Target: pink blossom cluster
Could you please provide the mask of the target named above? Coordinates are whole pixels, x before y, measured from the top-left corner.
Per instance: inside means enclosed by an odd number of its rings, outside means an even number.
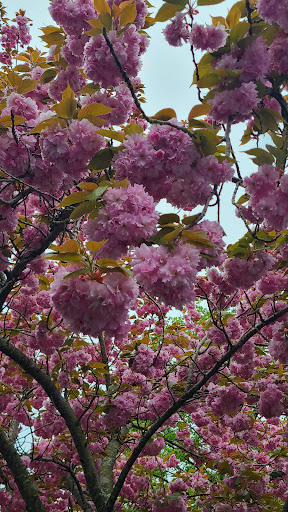
[[[80,121],[74,119],[69,126],[69,130],[58,125],[46,128],[41,132],[40,139],[41,154],[45,165],[53,174],[57,170],[67,187],[75,180],[78,181],[87,174],[86,166],[94,155],[102,148],[106,145],[105,139],[100,135],[95,132],[95,127],[85,118]]]
[[[269,343],[269,352],[273,358],[273,359],[277,360],[282,364],[287,364],[288,360],[288,333],[283,322],[275,322],[270,330],[272,330],[271,335],[271,339]]]
[[[81,90],[86,83],[86,79],[76,66],[71,64],[66,67],[66,69],[60,69],[60,70],[56,78],[49,84],[48,88],[48,92],[50,97],[56,100],[61,101],[63,93],[67,87],[68,82],[73,91],[77,94]]]
[[[47,355],[51,355],[63,344],[64,340],[64,335],[59,333],[59,331],[51,330],[50,332],[47,328],[46,322],[42,321],[38,324],[35,330],[28,339],[29,345],[33,350],[39,350],[43,353]]]
[[[287,8],[287,4],[286,0],[257,0],[257,9],[260,16],[266,21],[271,24],[276,23],[288,34],[288,25]]]
[[[272,165],[264,165],[259,167],[257,172],[253,173],[249,176],[244,178],[243,182],[250,197],[248,205],[251,209],[255,219],[259,222],[265,222],[265,226],[270,230],[274,229],[280,231],[286,228],[288,223],[288,206],[287,202],[288,194],[288,174],[281,175]]]
[[[138,287],[133,279],[128,276],[121,273],[115,273],[105,276],[103,282],[99,282],[95,277],[95,281],[83,276],[64,279],[65,275],[74,269],[69,268],[59,269],[51,286],[51,297],[56,310],[62,315],[64,320],[74,332],[94,336],[98,336],[102,331],[106,331],[107,335],[119,337],[125,334],[129,328],[129,320],[128,315],[129,311],[135,304],[138,294]]]
[[[257,253],[254,253],[248,260],[236,257],[227,259],[224,264],[224,277],[228,284],[243,289],[248,289],[266,273],[272,266],[275,262],[274,256],[266,252],[261,251]]]
[[[139,373],[150,378],[154,377],[155,369],[153,365],[156,355],[152,349],[145,344],[141,343],[138,348],[132,364],[131,366],[131,370],[136,373]]]
[[[276,384],[270,383],[264,391],[260,393],[260,398],[258,404],[258,413],[266,418],[270,418],[277,417],[284,413],[284,408],[281,402],[283,398],[283,394]]]
[[[16,17],[16,21],[18,28],[18,34],[19,40],[22,46],[24,46],[28,45],[31,41],[31,36],[29,32],[29,28],[28,25],[29,21],[26,17],[21,15],[17,15]]]
[[[165,500],[158,502],[160,501],[155,501],[152,507],[152,512],[186,512],[187,510],[187,504],[184,497],[183,496],[175,495],[171,494],[173,495],[168,495]]]
[[[84,54],[84,72],[88,78],[99,84],[102,88],[114,87],[118,86],[124,80],[118,68],[103,35],[98,35],[90,38],[89,42],[85,45]],[[124,70],[129,77],[136,77],[140,67],[140,57],[145,51],[148,44],[147,35],[138,33],[135,25],[130,25],[118,38],[115,31],[110,31],[108,36],[113,46],[115,52]]]
[[[69,65],[73,66],[82,67],[84,60],[84,45],[88,42],[89,38],[86,34],[81,37],[73,35],[67,36],[65,40],[65,44],[61,47],[61,54],[65,59]]]
[[[214,248],[201,248],[200,262],[198,269],[221,265],[225,258],[224,250],[225,246],[225,242],[223,240],[223,236],[224,232],[219,223],[215,221],[204,220],[195,226],[192,230],[197,231],[203,231],[205,234],[207,239],[214,244]],[[204,256],[207,255],[207,257]]]
[[[190,40],[192,45],[197,49],[203,50],[207,50],[212,52],[217,50],[221,47],[224,46],[227,38],[227,34],[224,26],[220,25],[217,26],[211,25],[205,27],[201,25],[194,23],[192,27],[191,32]]]
[[[37,119],[39,114],[37,103],[33,99],[24,96],[15,92],[12,92],[7,99],[7,110],[10,114],[12,110],[14,115],[22,116],[29,121]],[[5,115],[5,110],[4,113]]]
[[[82,106],[85,106],[91,103],[100,103],[105,105],[113,109],[112,111],[105,115],[101,116],[104,122],[103,127],[107,126],[116,125],[121,125],[125,123],[128,119],[134,109],[134,103],[133,99],[129,90],[125,84],[121,84],[117,87],[116,87],[113,93],[109,91],[101,92],[100,91],[96,92],[90,96],[88,95],[83,98],[82,102]]]
[[[105,206],[99,210],[99,215],[94,219],[89,219],[83,226],[83,234],[90,240],[97,241],[108,240],[98,253],[99,257],[105,257],[117,258],[127,251],[128,247],[137,245],[143,240],[148,239],[156,233],[158,216],[155,210],[155,204],[152,197],[145,191],[143,186],[135,184],[127,187],[113,188],[108,189],[104,196]]]
[[[163,437],[159,436],[154,440],[152,439],[150,443],[148,442],[142,452],[141,455],[146,456],[155,456],[159,455],[159,454],[165,446],[165,441]]]
[[[224,414],[229,414],[234,413],[239,411],[244,403],[246,394],[242,391],[236,386],[232,385],[226,386],[220,386],[212,384],[208,385],[209,394],[206,399],[206,403],[209,407],[214,415],[221,417]]]
[[[233,171],[230,165],[225,162],[221,163],[213,156],[209,156],[200,158],[200,154],[188,134],[168,126],[153,126],[147,135],[143,134],[135,134],[128,136],[124,143],[125,149],[114,158],[114,167],[116,171],[116,178],[120,180],[126,177],[133,183],[143,184],[148,192],[157,200],[164,197],[175,206],[191,209],[200,204],[204,204],[212,190],[211,184],[218,185],[232,178]]]
[[[196,282],[197,269],[199,261],[199,250],[195,247],[189,244],[179,245],[170,250],[167,246],[161,246],[155,247],[142,244],[139,248],[136,248],[132,261],[133,272],[136,280],[139,284],[146,291],[157,297],[167,305],[174,306],[180,310],[184,304],[195,301],[195,295],[194,286]]]
[[[284,48],[287,48],[287,36],[282,33],[277,37],[275,38],[269,48],[269,55],[271,70],[272,70],[279,74],[288,74],[288,60],[287,53]],[[287,32],[288,30],[288,22],[287,24]]]
[[[104,418],[104,422],[107,429],[109,430],[114,428],[118,428],[125,425],[137,412],[137,408],[139,404],[139,400],[136,394],[129,391],[128,392],[124,392],[113,398],[109,404],[109,409],[107,413]]]
[[[82,34],[83,30],[88,30],[92,27],[86,22],[96,17],[96,12],[92,0],[67,0],[52,0],[49,10],[50,14],[56,23],[62,26],[67,34],[73,36],[78,36]]]
[[[183,13],[177,12],[175,16],[172,20],[171,23],[167,24],[163,32],[166,40],[170,45],[175,47],[182,46],[183,42],[187,42],[189,39],[189,30],[187,25],[185,22],[185,16]]]
[[[244,121],[250,118],[252,111],[257,105],[259,101],[256,85],[252,82],[242,84],[240,87],[225,91],[217,92],[212,100],[209,100],[212,106],[210,111],[210,115],[215,121],[225,123],[231,120],[235,123]],[[229,96],[229,101],[227,101],[227,96]]]

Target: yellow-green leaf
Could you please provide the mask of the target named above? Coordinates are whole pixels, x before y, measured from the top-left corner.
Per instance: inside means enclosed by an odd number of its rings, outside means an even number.
[[[58,31],[54,31],[56,32],[53,32],[39,37],[45,42],[46,42],[49,47],[53,45],[57,45],[61,44],[65,41],[65,37],[64,34],[63,34]]]
[[[97,170],[101,170],[106,168],[110,166],[111,161],[113,157],[113,152],[108,148],[104,148],[106,149],[101,150],[93,157],[88,166],[89,169]]]
[[[180,216],[174,213],[169,213],[167,214],[162,214],[159,219],[158,223],[160,224],[158,225],[164,225],[169,223],[180,222]]]
[[[99,242],[93,241],[88,241],[86,244],[88,250],[94,253],[96,253],[100,248],[104,246],[104,244],[109,240],[103,240]]]
[[[214,244],[206,238],[206,233],[203,231],[197,231],[183,230],[182,233],[183,238],[185,238],[194,245],[205,248],[213,248]]]
[[[176,13],[183,10],[184,6],[176,4],[176,5],[170,3],[164,2],[164,3],[160,8],[157,13],[155,19],[156,22],[164,22],[174,17]]]
[[[29,133],[33,134],[34,133],[39,133],[43,130],[48,127],[53,127],[57,125],[58,123],[63,129],[65,126],[65,122],[63,119],[56,117],[58,118],[50,118],[40,123],[29,132]]]
[[[6,126],[12,126],[12,120],[10,115],[5,115],[7,116],[0,117],[0,123]],[[20,116],[14,116],[14,124],[15,126],[23,124],[26,120],[24,117]]]
[[[77,206],[70,215],[70,219],[72,220],[76,220],[85,215],[92,212],[94,209],[95,211],[95,206],[94,202],[90,201],[84,201],[84,202]]]
[[[48,69],[41,75],[40,80],[42,84],[45,84],[51,81],[57,76],[58,72],[55,68],[52,68]]]
[[[124,134],[113,130],[104,129],[98,130],[95,132],[105,137],[107,137],[110,139],[116,140],[120,142],[123,142],[124,138]]]
[[[198,0],[197,5],[200,6],[205,6],[218,4],[223,2],[225,0]]]
[[[75,99],[69,98],[63,98],[60,103],[54,106],[53,109],[57,114],[60,117],[64,119],[71,119],[76,111],[77,106],[77,102]]]
[[[24,94],[34,90],[38,82],[38,80],[23,79],[23,80],[19,86],[18,85],[17,92],[20,94]]]
[[[77,187],[90,192],[96,189],[98,186],[95,182],[91,182],[87,181],[89,182],[82,182],[77,185]]]
[[[65,262],[78,262],[82,261],[82,257],[80,254],[74,253],[61,253],[57,254],[51,253],[44,256],[44,259],[48,259],[53,260]]]
[[[72,240],[68,240],[58,247],[58,251],[61,253],[68,253],[66,252],[73,253],[78,253],[80,248],[79,244],[76,240],[70,239]]]
[[[126,135],[131,135],[132,133],[136,133],[141,134],[144,130],[143,126],[132,121],[131,123],[124,128],[124,131]]]
[[[198,82],[196,79],[196,83],[199,88],[208,88],[213,87],[220,84],[221,82],[221,78],[215,73],[208,73],[198,80]]]
[[[77,192],[67,196],[61,201],[57,207],[58,208],[59,208],[72,205],[84,201],[87,197],[87,192]]]
[[[74,271],[64,276],[64,280],[71,278],[76,277],[80,275],[85,275],[87,272],[87,268],[81,268],[79,269]]]
[[[163,109],[158,112],[153,116],[151,117],[154,119],[166,121],[171,119],[172,118],[177,118],[176,112],[172,109],[170,108],[166,108],[164,109]]]
[[[226,18],[226,22],[229,28],[232,28],[237,24],[241,17],[241,12],[239,8],[235,5],[230,9],[230,10]]]
[[[161,239],[162,242],[169,242],[173,240],[178,236],[181,231],[181,229],[183,228],[179,227],[163,236]]]
[[[137,13],[136,3],[134,3],[129,5],[128,5],[124,8],[120,14],[119,19],[119,24],[121,27],[124,26],[129,23],[133,23],[136,17]]]
[[[214,26],[218,26],[220,24],[224,26],[226,25],[226,21],[224,17],[220,16],[216,16],[216,17],[211,16],[212,22],[212,23]]]
[[[20,72],[30,72],[30,66],[24,65],[18,65],[13,68],[13,71]]]
[[[193,119],[193,118],[208,114],[210,112],[211,106],[211,105],[200,103],[202,104],[198,104],[192,107],[188,116],[188,120]]]
[[[108,12],[106,13],[111,14],[111,11],[109,6],[106,0],[94,0],[94,6],[98,14]]]
[[[105,115],[114,110],[114,109],[103,104],[99,103],[92,103],[85,106],[79,111],[78,115],[78,119],[88,118],[86,117],[88,116],[94,116]]]
[[[104,185],[102,186],[100,185],[97,189],[93,190],[88,196],[87,194],[87,199],[90,201],[95,201],[104,194],[108,187],[108,185]]]

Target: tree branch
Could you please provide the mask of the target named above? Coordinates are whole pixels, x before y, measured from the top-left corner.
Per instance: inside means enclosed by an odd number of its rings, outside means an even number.
[[[218,371],[225,363],[229,361],[234,354],[241,348],[256,334],[264,327],[272,323],[287,313],[288,313],[288,306],[280,311],[276,312],[265,320],[260,322],[253,327],[250,328],[246,333],[242,335],[238,343],[231,345],[227,351],[202,378],[199,382],[194,385],[191,389],[183,393],[183,395],[168,408],[149,428],[143,435],[124,466],[120,474],[109,499],[106,508],[106,512],[111,512],[122,488],[127,476],[132,468],[138,457],[147,443],[163,424],[184,405],[196,395],[201,389]]]
[[[45,512],[46,509],[40,500],[27,469],[13,444],[2,429],[0,427],[0,451],[14,477],[17,486],[22,497],[25,502],[28,512]]]
[[[105,512],[105,505],[99,481],[98,475],[92,455],[88,446],[87,440],[83,432],[80,424],[68,401],[62,396],[50,377],[42,370],[30,359],[17,348],[1,337],[0,338],[0,351],[2,352],[14,361],[38,382],[44,390],[64,420],[70,432],[76,448],[83,469],[87,484],[88,491],[92,500],[96,507],[97,511],[101,512]],[[33,512],[38,509],[35,508]]]

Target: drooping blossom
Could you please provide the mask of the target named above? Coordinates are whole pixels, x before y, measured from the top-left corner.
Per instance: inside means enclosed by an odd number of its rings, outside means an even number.
[[[190,39],[192,43],[196,49],[200,49],[204,51],[208,50],[212,52],[217,50],[221,47],[224,46],[228,35],[225,30],[224,26],[220,25],[218,26],[210,25],[206,27],[198,24],[194,23],[191,30],[191,34]]]
[[[194,286],[196,282],[197,267],[199,260],[199,250],[190,244],[179,245],[171,250],[164,246],[155,247],[142,244],[139,248],[136,248],[132,261],[133,270],[135,278],[140,285],[149,293],[156,296],[167,305],[172,305],[179,309],[186,303],[194,302],[195,298]]]
[[[128,313],[135,303],[138,292],[138,286],[132,278],[119,272],[105,276],[103,283],[96,279],[92,280],[81,276],[64,279],[65,275],[69,274],[70,268],[66,269],[59,269],[51,286],[51,297],[56,310],[63,316],[64,320],[74,332],[97,336],[104,331],[110,336],[121,336],[125,334],[129,328],[129,324]]]
[[[152,197],[145,191],[143,186],[135,184],[120,188],[108,189],[104,196],[105,206],[99,210],[99,215],[94,219],[89,219],[83,226],[83,233],[90,241],[97,241],[108,240],[99,253],[99,257],[105,257],[117,258],[127,251],[127,247],[138,245],[144,239],[148,239],[157,231],[156,227],[158,216],[155,210],[155,204]]]

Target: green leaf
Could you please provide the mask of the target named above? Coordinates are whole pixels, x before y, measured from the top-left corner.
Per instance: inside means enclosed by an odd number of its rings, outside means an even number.
[[[187,216],[183,218],[182,223],[187,226],[188,225],[190,225],[193,221],[194,223],[195,219],[200,215],[198,214],[193,215]]]
[[[48,254],[44,256],[44,259],[48,259],[53,260],[65,262],[78,262],[82,261],[82,257],[80,254],[74,253],[61,253],[57,254],[53,253],[52,254]]]
[[[68,206],[79,203],[87,199],[87,192],[77,192],[67,196],[61,201],[57,207],[58,208]]]
[[[159,221],[158,220],[159,225],[163,225],[176,222],[176,223],[180,222],[180,216],[174,213],[167,213],[169,214],[164,214],[160,216]]]
[[[85,201],[82,203],[74,209],[70,216],[71,221],[72,220],[76,220],[85,215],[92,212],[95,208],[95,206],[94,202],[90,201]]]
[[[200,6],[205,6],[218,4],[223,2],[225,0],[198,0],[197,5]]]
[[[237,5],[235,4],[230,10],[226,18],[226,22],[229,28],[232,28],[237,24],[241,17],[241,12]]]
[[[238,23],[234,26],[233,27],[230,33],[230,38],[232,42],[236,42],[243,38],[248,32],[249,30],[249,24],[247,21],[243,21]]]
[[[79,112],[78,115],[78,119],[81,120],[90,116],[98,116],[105,115],[111,112],[115,108],[112,108],[100,103],[90,103],[82,108]]]
[[[58,73],[57,69],[53,68],[49,68],[51,69],[48,69],[42,74],[40,78],[40,82],[43,84],[45,84],[52,81],[57,75]]]
[[[131,3],[133,4],[128,5],[124,8],[120,14],[119,19],[119,26],[122,27],[129,23],[133,23],[136,17],[137,13],[136,3]]]
[[[171,119],[172,118],[177,118],[176,112],[173,109],[169,108],[165,108],[156,113],[152,118],[153,119],[161,120],[166,121]]]
[[[96,200],[104,194],[108,187],[108,185],[101,186],[101,184],[97,189],[93,190],[87,197],[88,200],[90,201],[94,201]]]
[[[92,158],[92,159],[88,165],[88,168],[94,170],[101,170],[106,168],[110,166],[112,158],[114,157],[113,152],[110,148],[106,148],[101,150]]]
[[[260,166],[266,164],[272,164],[274,163],[274,159],[272,155],[268,152],[261,148],[254,148],[256,149],[252,149],[245,152],[246,154],[255,156],[256,157],[252,159],[255,164]]]
[[[173,4],[166,2],[164,2],[164,3],[160,8],[157,13],[155,19],[156,22],[164,22],[174,17],[176,13],[177,12],[181,12],[185,6],[177,4]]]
[[[198,104],[192,107],[188,116],[188,120],[190,120],[190,119],[204,115],[206,115],[210,112],[211,106],[212,105],[202,103],[200,104]]]
[[[18,85],[17,92],[20,94],[24,94],[30,92],[34,90],[38,82],[38,80],[23,79],[23,80],[19,86]]]
[[[66,280],[70,278],[76,277],[80,275],[84,275],[87,274],[87,268],[81,268],[79,269],[74,271],[66,275],[65,274],[64,280]]]
[[[65,242],[65,243],[60,246],[57,246],[57,250],[61,253],[68,253],[66,252],[73,253],[78,253],[80,248],[79,244],[76,240],[72,239]]]
[[[108,240],[103,240],[99,242],[93,241],[88,241],[86,244],[86,245],[90,252],[96,253],[99,249],[103,247],[104,245]]]
[[[176,238],[178,236],[182,229],[183,228],[179,227],[175,229],[174,229],[169,233],[168,233],[161,238],[161,241],[164,242],[170,242]]]
[[[213,248],[214,246],[213,242],[212,242],[206,238],[206,233],[203,231],[197,231],[183,230],[182,235],[182,237],[187,239],[191,243],[194,245],[205,248]]]
[[[220,84],[221,82],[221,78],[215,73],[209,73],[205,75],[199,80],[195,82],[199,88],[208,88],[213,87]]]

